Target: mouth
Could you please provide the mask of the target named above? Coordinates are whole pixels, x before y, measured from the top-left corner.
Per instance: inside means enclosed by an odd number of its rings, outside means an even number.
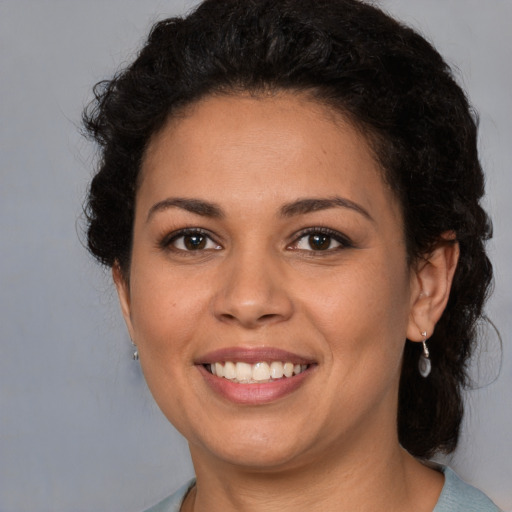
[[[309,378],[315,373],[317,362],[308,357],[269,347],[251,348],[232,347],[215,351],[205,355],[194,363],[202,375],[207,386],[218,396],[233,403],[241,405],[262,405],[274,402],[287,396],[300,389]]]
[[[264,361],[253,364],[246,362],[223,361],[203,365],[208,372],[217,377],[226,379],[232,382],[242,384],[255,384],[270,383],[278,380],[290,378],[298,375],[306,371],[311,366],[308,364],[295,364],[289,361]]]

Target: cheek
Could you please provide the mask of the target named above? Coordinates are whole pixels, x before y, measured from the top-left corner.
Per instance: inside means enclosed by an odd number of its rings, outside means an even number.
[[[133,280],[131,285],[132,293],[131,318],[134,331],[141,349],[156,356],[181,350],[187,343],[197,326],[197,319],[205,315],[207,310],[204,294],[199,285],[200,280],[185,276],[180,276],[172,273],[165,266],[154,262],[150,265],[144,266],[134,262]]]
[[[140,356],[140,364],[150,391],[166,417],[181,431],[183,420],[192,414],[187,401],[189,387],[194,384],[189,374],[195,370],[193,363],[193,341],[198,329],[198,323],[205,315],[204,298],[199,295],[195,280],[181,278],[170,274],[169,269],[154,262],[150,265],[142,265],[134,259],[133,274],[134,278],[131,283],[132,294],[131,315],[133,329]]]
[[[385,403],[391,406],[397,391],[401,367],[402,355],[406,334],[408,315],[408,288],[403,271],[391,272],[387,269],[366,265],[350,277],[342,276],[336,279],[336,289],[325,295],[321,302],[318,296],[310,298],[312,321],[325,340],[329,361],[331,386],[326,386],[334,402],[343,394],[344,408],[337,413],[335,420],[342,422],[345,413],[356,417]]]
[[[317,286],[304,297],[314,325],[322,332],[328,341],[333,358],[343,359],[350,355],[352,359],[364,359],[373,360],[378,357],[386,359],[389,351],[393,353],[394,360],[400,357],[406,331],[409,312],[409,294],[406,265],[393,267],[369,261],[361,260],[361,264],[350,270],[338,269],[334,278],[325,283],[317,282]]]

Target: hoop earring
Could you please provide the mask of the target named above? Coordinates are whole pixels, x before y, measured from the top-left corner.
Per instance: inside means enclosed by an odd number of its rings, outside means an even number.
[[[429,355],[429,351],[427,345],[426,346],[427,333],[425,330],[421,334],[423,337],[422,343],[423,347],[423,352],[420,357],[418,364],[418,368],[420,375],[424,378],[428,377],[431,371],[431,363]]]

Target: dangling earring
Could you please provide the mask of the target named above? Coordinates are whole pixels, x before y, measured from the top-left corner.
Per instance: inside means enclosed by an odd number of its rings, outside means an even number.
[[[137,347],[133,342],[132,340],[132,344],[134,349],[132,356],[132,358],[134,361],[138,361],[139,359],[139,355]]]
[[[419,358],[418,367],[420,375],[425,378],[430,374],[431,370],[431,362],[429,356],[429,351],[426,344],[427,334],[428,332],[424,331],[420,334],[423,336],[422,345],[423,343],[423,352]]]

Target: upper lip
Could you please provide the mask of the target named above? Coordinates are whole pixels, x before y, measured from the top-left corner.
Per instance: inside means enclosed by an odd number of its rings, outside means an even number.
[[[209,352],[201,356],[195,360],[195,364],[210,364],[216,362],[222,362],[226,361],[237,362],[245,362],[251,364],[255,364],[259,362],[270,362],[274,361],[289,362],[296,364],[314,364],[315,362],[312,358],[297,354],[281,349],[270,347],[228,347]]]

